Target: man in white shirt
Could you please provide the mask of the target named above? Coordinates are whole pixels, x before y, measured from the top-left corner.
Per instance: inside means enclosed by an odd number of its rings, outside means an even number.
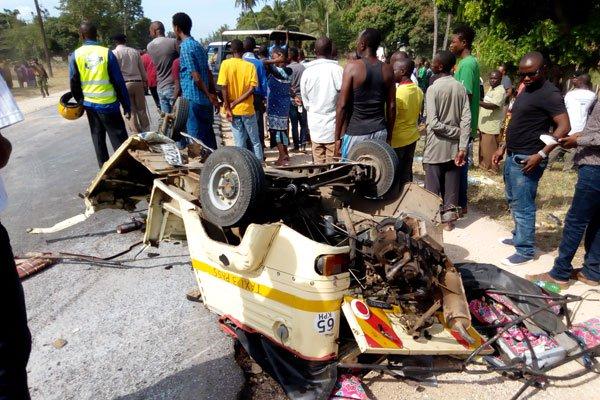
[[[341,90],[343,69],[338,65],[337,61],[331,59],[333,44],[329,38],[323,37],[315,42],[315,52],[317,59],[307,64],[300,82],[300,91],[303,105],[306,110],[309,130],[311,135],[313,159],[314,163],[325,163],[333,161],[335,145],[335,130],[336,106],[340,90]]]
[[[571,79],[574,88],[565,95],[564,100],[567,110],[571,126],[571,130],[568,134],[569,136],[583,131],[592,107],[596,100],[596,96],[595,92],[591,90],[592,85],[590,76],[578,70]],[[563,166],[563,171],[573,170],[574,164],[573,165],[574,149],[566,149],[559,147],[553,150],[549,156],[548,167],[550,167],[562,153],[564,161]]]
[[[140,54],[136,49],[126,46],[126,36],[122,34],[112,36],[116,46],[113,52],[116,57],[122,73],[129,95],[131,106],[131,118],[128,120],[131,132],[136,133],[149,131],[150,127],[149,119],[147,111],[144,88],[147,83],[147,76]]]
[[[28,328],[23,289],[17,273],[8,233],[2,224],[0,224],[0,319],[3,325],[0,331],[0,399],[29,399],[26,368],[31,348],[31,335]],[[0,129],[23,120],[23,116],[17,106],[3,78],[0,75]],[[0,134],[0,169],[4,168],[8,162],[12,149],[11,143]],[[7,207],[7,197],[3,182],[0,176],[0,213]]]

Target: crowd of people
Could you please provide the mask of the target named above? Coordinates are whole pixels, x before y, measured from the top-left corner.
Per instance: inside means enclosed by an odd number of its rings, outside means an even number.
[[[14,64],[11,72],[10,63],[3,63],[0,67],[0,73],[6,84],[9,89],[13,89],[13,71],[20,88],[39,88],[43,98],[49,96],[48,87],[48,74],[44,66],[39,61],[37,58],[33,58],[29,61],[24,61]]]
[[[107,131],[115,149],[128,136],[119,109],[120,103],[134,133],[149,129],[143,86],[149,87],[161,112],[170,112],[177,97],[182,96],[190,104],[186,132],[213,149],[217,147],[213,123],[215,112],[222,110],[230,122],[235,146],[247,148],[263,163],[267,146],[278,150],[276,165],[287,165],[290,161],[288,147],[298,151],[310,143],[313,162],[324,163],[346,158],[353,146],[367,139],[385,141],[392,146],[399,159],[399,187],[413,180],[413,165],[417,141],[424,135],[423,165],[426,188],[442,197],[445,209],[468,213],[468,173],[474,162],[473,143],[478,142],[478,163],[480,168],[499,172],[501,160],[505,159],[503,170],[506,197],[514,222],[513,236],[503,242],[515,248],[515,253],[501,262],[512,267],[532,261],[535,255],[535,224],[537,187],[547,165],[561,153],[567,161],[572,159],[580,174],[589,165],[597,169],[596,157],[577,154],[597,152],[594,134],[590,145],[577,134],[586,130],[586,121],[596,98],[589,75],[579,71],[572,79],[573,89],[563,98],[560,90],[546,79],[547,62],[539,52],[526,53],[518,67],[519,84],[514,87],[504,64],[489,74],[489,88],[485,94],[478,60],[471,52],[476,33],[465,25],[453,30],[449,50],[439,51],[430,62],[420,57],[416,62],[404,51],[393,52],[387,61],[380,60],[381,33],[375,29],[365,29],[358,37],[355,49],[342,69],[335,57],[335,45],[328,37],[319,38],[314,45],[315,60],[305,61],[301,49],[281,41],[257,48],[254,37],[230,41],[230,55],[222,61],[215,82],[205,48],[191,36],[192,21],[186,13],[176,13],[171,20],[176,38],[165,38],[165,27],[159,20],[152,23],[149,34],[153,37],[144,55],[126,46],[124,35],[114,37],[116,48],[111,52],[97,45],[95,27],[87,22],[80,29],[84,45],[75,51],[71,64],[71,88],[75,98],[85,105],[100,165],[109,158],[104,139]],[[92,61],[106,65],[100,74],[87,69]],[[597,282],[600,272],[587,272],[587,277]],[[584,221],[599,219],[596,211]],[[453,223],[446,223],[445,230],[455,229]],[[577,213],[573,209],[566,221]]]

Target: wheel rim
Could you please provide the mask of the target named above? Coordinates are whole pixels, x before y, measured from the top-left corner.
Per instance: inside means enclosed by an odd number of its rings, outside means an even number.
[[[217,166],[212,172],[209,178],[208,186],[209,190],[209,197],[212,204],[218,209],[224,211],[228,210],[233,207],[239,198],[240,190],[240,180],[237,171],[229,164],[224,163]]]
[[[375,159],[369,155],[360,155],[356,161],[373,166],[375,170],[375,177],[374,182],[377,183],[380,181],[381,177],[380,169],[382,164],[378,161],[380,160]]]

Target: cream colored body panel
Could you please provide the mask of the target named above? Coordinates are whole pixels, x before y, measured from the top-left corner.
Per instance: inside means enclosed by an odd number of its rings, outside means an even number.
[[[350,252],[348,246],[334,247],[313,241],[281,223],[250,225],[238,246],[232,246],[212,239],[208,234],[201,219],[201,210],[182,195],[182,191],[156,179],[151,197],[145,243],[155,243],[173,234],[165,228],[179,230],[177,226],[168,226],[163,223],[175,216],[183,222],[196,278],[206,306],[247,329],[258,331],[277,343],[308,359],[322,359],[335,358],[337,354],[342,299],[349,287],[350,279],[347,273],[326,277],[317,274],[314,268],[315,261],[320,255]],[[288,335],[282,335],[282,325],[286,330]]]

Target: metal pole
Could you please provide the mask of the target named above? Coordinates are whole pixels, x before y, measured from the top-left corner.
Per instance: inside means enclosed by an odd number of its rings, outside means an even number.
[[[51,60],[48,48],[46,36],[41,13],[41,10],[39,6],[38,0],[34,0],[35,5],[39,24],[41,32],[44,49],[44,53],[47,65],[48,65],[48,70],[50,77],[53,77],[53,72],[51,64]]]

